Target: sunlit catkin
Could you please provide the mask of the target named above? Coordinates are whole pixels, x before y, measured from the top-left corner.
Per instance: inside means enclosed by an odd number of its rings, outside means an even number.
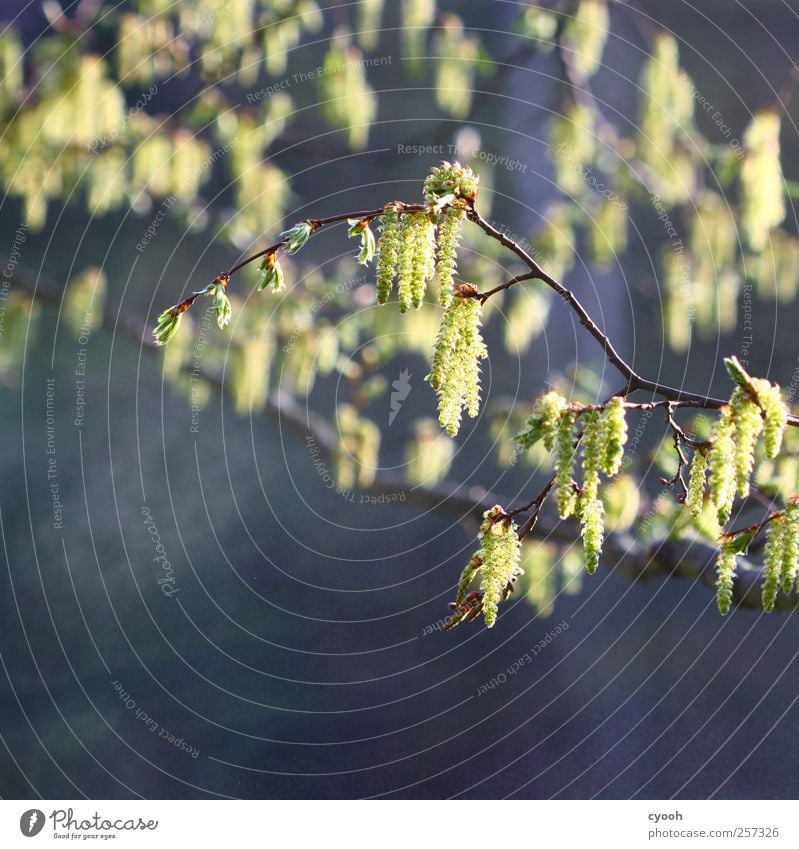
[[[735,495],[735,427],[731,406],[725,405],[722,409],[719,417],[711,432],[710,440],[712,445],[709,458],[711,499],[716,509],[719,521],[723,526],[729,518]]]
[[[567,400],[556,391],[550,391],[538,399],[534,416],[537,425],[541,428],[543,441],[546,448],[551,451],[555,449],[557,435],[562,416],[567,407]]]
[[[582,443],[583,489],[589,501],[595,501],[598,495],[599,477],[604,447],[604,436],[601,417],[598,412],[591,410],[582,417],[583,430]]]
[[[436,342],[431,370],[427,379],[438,394],[439,423],[452,437],[458,433],[462,412],[464,408],[470,417],[475,417],[479,410],[480,372],[480,360],[487,356],[487,351],[480,332],[481,306],[478,299],[469,295],[477,291],[467,283],[456,288],[456,296],[444,313]]]
[[[583,470],[583,488],[578,500],[577,511],[580,522],[587,570],[590,574],[596,571],[601,553],[604,531],[604,509],[599,497],[599,474],[607,444],[605,438],[604,417],[598,411],[590,411],[583,418],[582,456]]]
[[[765,420],[763,435],[763,440],[766,456],[770,458],[776,457],[780,450],[789,412],[781,395],[780,387],[764,379],[753,378],[751,382],[755,389]]]
[[[784,531],[782,543],[781,581],[783,592],[788,593],[792,591],[799,569],[799,502],[793,497],[786,507],[784,514]]]
[[[439,301],[442,306],[448,306],[452,299],[457,267],[457,249],[460,241],[462,224],[465,218],[465,213],[463,209],[458,207],[450,207],[441,215],[438,226],[438,250],[436,268],[436,274],[439,285]]]
[[[686,506],[691,516],[696,518],[700,516],[704,507],[704,494],[707,466],[707,454],[703,451],[695,450],[692,461],[686,500]]]
[[[558,422],[555,439],[556,459],[556,502],[559,515],[563,520],[574,514],[576,504],[576,495],[573,482],[573,469],[576,450],[573,441],[573,430],[576,418],[575,414],[569,410],[562,414]]]
[[[418,309],[423,301],[428,281],[432,278],[435,268],[435,226],[426,213],[412,213],[401,216],[399,239],[398,276],[398,287],[400,311],[405,312],[412,306]]]
[[[387,205],[380,224],[380,235],[376,247],[376,295],[378,304],[385,304],[390,297],[397,268],[400,243],[400,225],[399,218],[396,208],[392,205]]]
[[[763,427],[763,418],[759,407],[740,387],[734,394],[730,402],[735,423],[735,484],[736,492],[739,497],[744,498],[749,494],[751,474],[754,466],[756,444]]]
[[[581,524],[581,533],[583,544],[586,570],[592,574],[596,571],[601,554],[604,534],[604,507],[599,497],[591,498],[585,491],[580,495],[577,510]]]
[[[771,522],[766,531],[766,541],[764,553],[763,576],[761,596],[763,609],[767,612],[771,612],[774,607],[782,576],[783,559],[785,547],[786,527],[783,517],[779,516]]]
[[[719,611],[722,615],[728,614],[731,606],[737,559],[733,544],[729,542],[724,542],[719,552],[716,565],[717,571],[717,604]]]
[[[602,442],[600,456],[600,469],[609,477],[616,475],[621,467],[628,431],[625,412],[624,401],[621,397],[616,396],[607,403],[600,417],[601,438]]]
[[[484,513],[484,520],[480,529],[481,548],[479,556],[482,561],[480,572],[485,624],[489,629],[495,624],[499,604],[502,600],[508,585],[520,568],[520,544],[516,524],[504,512],[500,506],[497,505]]]

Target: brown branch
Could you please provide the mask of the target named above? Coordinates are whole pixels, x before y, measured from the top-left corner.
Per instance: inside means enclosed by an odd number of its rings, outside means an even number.
[[[627,533],[611,532],[605,538],[603,564],[616,574],[632,580],[646,580],[658,577],[681,577],[697,579],[713,589],[715,583],[715,561],[718,551],[707,543],[690,541],[659,541],[644,547]],[[443,510],[461,521],[468,521],[477,527],[484,511],[497,504],[507,503],[507,497],[470,484],[448,481],[433,485],[408,487],[408,481],[398,473],[383,472],[377,475],[373,484],[364,490],[378,495],[405,491],[408,504]],[[301,439],[311,433],[323,454],[331,458],[337,447],[337,435],[328,422],[286,392],[274,392],[268,399],[264,414]],[[761,569],[743,557],[739,557],[734,591],[737,602],[744,607],[760,608]],[[572,522],[542,516],[539,509],[529,530],[521,529],[528,536],[570,543],[576,538]],[[143,336],[137,323],[126,320],[111,308],[103,318],[103,327],[151,352],[158,350],[149,336]],[[19,266],[15,270],[14,280],[22,288],[43,302],[58,305],[61,301],[61,294],[54,285],[42,281]],[[780,593],[775,610],[794,610],[799,603],[795,596],[786,596]],[[222,392],[225,388],[221,377],[204,372],[204,377],[215,390]],[[541,504],[553,486],[552,481],[526,506],[530,510],[540,498]],[[192,367],[187,363],[182,370],[188,375]]]

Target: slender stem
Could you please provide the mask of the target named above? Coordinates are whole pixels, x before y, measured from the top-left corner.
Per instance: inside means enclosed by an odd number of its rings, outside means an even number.
[[[518,275],[505,283],[485,292],[479,293],[477,296],[481,303],[485,303],[486,300],[492,296],[502,291],[509,289],[517,283],[528,280],[535,279],[534,272],[526,272],[526,273]]]

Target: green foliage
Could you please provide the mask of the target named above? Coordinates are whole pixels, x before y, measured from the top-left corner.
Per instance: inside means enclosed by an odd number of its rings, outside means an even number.
[[[107,277],[102,269],[90,266],[69,282],[63,302],[63,316],[73,335],[79,340],[85,337],[92,331],[99,329],[102,325],[107,286]]]
[[[370,126],[376,116],[377,98],[367,79],[361,51],[352,44],[347,30],[339,29],[332,37],[329,49],[325,57],[319,82],[326,118],[332,126],[346,130],[350,147],[362,149],[367,143]]]
[[[455,443],[442,434],[437,422],[426,417],[415,421],[413,438],[408,446],[406,456],[406,477],[412,484],[432,486],[447,477],[455,452]]]
[[[543,332],[547,324],[552,301],[548,291],[537,288],[529,290],[518,288],[509,294],[511,302],[505,311],[504,344],[509,353],[513,355],[520,355],[526,353],[532,344]]]
[[[554,161],[556,182],[567,195],[581,196],[588,190],[584,175],[594,158],[596,149],[594,114],[584,105],[572,104],[555,121],[551,133],[550,155]]]
[[[360,238],[360,248],[357,258],[359,264],[368,265],[374,257],[376,246],[374,234],[369,225],[369,219],[348,219],[349,229],[349,237]]]
[[[210,285],[207,293],[213,300],[217,323],[219,328],[222,329],[228,325],[232,316],[232,308],[230,300],[226,293],[227,283],[227,278],[218,278],[215,282]]]
[[[281,292],[285,287],[285,281],[283,269],[277,257],[276,252],[272,251],[265,256],[259,267],[261,273],[261,277],[258,284],[258,290],[262,291],[271,287],[275,292]]]
[[[787,304],[794,300],[799,290],[799,240],[779,228],[771,231],[767,244],[759,253],[746,257],[743,266],[746,275],[754,284],[758,297],[764,300],[775,300]]]
[[[384,4],[384,0],[358,0],[358,27],[357,38],[360,45],[366,51],[374,50],[378,43]]]
[[[402,0],[401,12],[403,26],[401,32],[403,57],[407,60],[412,74],[418,76],[423,66],[424,47],[426,33],[435,21],[437,6],[436,0]]]
[[[441,26],[436,37],[433,52],[436,57],[435,82],[436,86],[436,98],[440,108],[455,118],[464,119],[470,111],[472,99],[474,71],[480,55],[480,48],[477,39],[465,33],[462,19],[453,13],[447,13],[442,17]]]
[[[336,481],[339,488],[346,491],[352,490],[356,485],[365,488],[370,487],[374,481],[378,465],[381,437],[380,430],[371,420],[361,417],[355,407],[349,404],[342,404],[337,408],[336,415],[339,439],[334,459]]]
[[[671,204],[687,201],[695,181],[695,168],[690,149],[683,141],[692,127],[694,107],[693,85],[686,73],[679,67],[679,54],[676,38],[665,32],[660,32],[654,42],[651,55],[645,63],[641,80],[642,91],[637,150],[639,158],[647,165],[656,181],[657,192],[664,201]]]
[[[520,592],[524,592],[527,600],[534,608],[539,616],[547,617],[553,612],[560,570],[557,561],[558,547],[551,543],[537,541],[522,545],[521,553],[523,572],[518,581]]]
[[[590,235],[590,244],[592,256],[595,263],[602,268],[607,268],[625,252],[627,247],[628,209],[626,203],[617,198],[609,198],[603,202],[593,217]]]
[[[159,315],[153,331],[154,341],[157,346],[162,346],[168,344],[176,334],[180,326],[184,310],[179,311],[177,307],[170,307]]]
[[[270,368],[275,354],[273,337],[268,332],[250,337],[231,348],[226,361],[226,370],[229,376],[229,385],[235,408],[239,414],[244,415],[260,412],[265,408],[268,400]]]
[[[630,530],[633,526],[637,518],[641,502],[640,485],[633,475],[620,475],[604,485],[600,490],[600,496],[605,513],[605,525],[609,532],[622,532]]]
[[[287,254],[295,254],[305,246],[314,231],[312,223],[308,221],[303,221],[295,225],[288,230],[280,234]]]
[[[764,111],[757,114],[744,135],[745,158],[741,170],[741,226],[749,246],[758,253],[766,247],[771,229],[782,223],[786,213],[783,185],[784,181],[780,161],[780,116],[774,111]]]
[[[586,78],[596,73],[601,64],[603,50],[608,36],[609,16],[606,0],[580,0],[573,17],[569,18],[564,29],[562,44],[572,65],[581,77]]]

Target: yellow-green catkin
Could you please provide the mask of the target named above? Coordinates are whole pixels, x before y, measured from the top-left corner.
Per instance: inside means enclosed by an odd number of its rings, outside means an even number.
[[[603,417],[598,411],[589,411],[583,418],[582,456],[583,466],[583,488],[579,498],[577,511],[581,524],[581,529],[587,572],[594,573],[598,565],[604,534],[604,508],[599,498],[599,473],[602,465],[604,449],[606,445]]]
[[[480,360],[487,356],[487,350],[480,333],[481,305],[478,299],[469,296],[477,291],[473,287],[464,285],[456,289],[456,296],[444,313],[436,343],[431,371],[427,379],[438,394],[439,423],[452,436],[457,435],[463,409],[471,417],[475,417],[479,411],[480,391]]]
[[[725,405],[721,410],[719,417],[711,432],[710,440],[712,445],[709,458],[710,478],[710,495],[717,512],[720,524],[724,525],[729,518],[735,495],[735,426],[731,406]]]
[[[771,612],[774,607],[782,578],[783,557],[785,552],[786,524],[783,517],[779,516],[771,522],[766,531],[766,542],[764,552],[763,579],[761,593],[762,607],[767,612]]]
[[[410,482],[419,485],[431,486],[444,479],[449,471],[455,454],[455,443],[443,435],[436,421],[423,417],[414,423],[414,435],[407,448],[405,474]]]
[[[784,528],[781,569],[781,580],[783,592],[791,593],[799,571],[799,502],[791,498],[784,512]]]
[[[378,304],[386,304],[390,296],[397,270],[400,242],[400,224],[399,217],[396,207],[387,204],[380,225],[380,235],[376,247],[376,295]]]
[[[538,399],[534,416],[542,428],[544,446],[550,451],[555,450],[558,431],[562,416],[567,407],[567,400],[556,391],[550,391]]]
[[[758,438],[763,428],[763,419],[760,408],[743,389],[739,388],[735,392],[730,403],[735,424],[735,487],[738,497],[745,498],[749,495],[751,473],[754,467],[755,453]]]
[[[788,416],[788,410],[781,396],[780,387],[764,379],[755,378],[751,381],[756,391],[758,402],[763,412],[764,422],[763,440],[765,452],[768,458],[775,458],[780,450]]]
[[[586,570],[592,575],[596,570],[600,559],[604,535],[604,508],[602,502],[598,497],[593,499],[589,498],[584,492],[579,496],[578,513],[581,524],[581,531],[585,560]]]
[[[465,211],[461,208],[452,206],[446,209],[440,217],[438,225],[438,250],[436,268],[436,274],[439,286],[439,301],[442,306],[448,306],[452,299],[457,269],[457,249],[460,241],[462,224],[465,218]]]
[[[623,397],[615,396],[605,406],[600,418],[600,425],[602,445],[600,455],[600,469],[609,477],[616,475],[620,469],[624,454],[624,447],[626,443],[628,430],[626,420],[626,416]]]
[[[482,561],[481,572],[481,589],[483,593],[483,607],[485,623],[488,628],[492,628],[496,621],[499,603],[503,600],[507,587],[520,569],[520,543],[517,526],[504,512],[500,506],[497,505],[484,513],[484,520],[480,529],[481,548],[479,556]]]
[[[731,606],[735,573],[737,565],[737,556],[735,552],[733,543],[724,542],[719,552],[716,565],[717,571],[717,604],[719,611],[722,615],[728,614]]]
[[[599,477],[604,444],[601,414],[593,410],[585,414],[582,418],[583,428],[582,445],[583,489],[590,500],[594,500],[598,497]]]
[[[428,281],[432,278],[435,270],[435,226],[426,213],[411,213],[402,215],[400,225],[398,267],[398,287],[400,311],[405,312],[412,306],[418,309],[423,302]]]
[[[704,493],[707,467],[708,463],[705,451],[695,450],[692,461],[686,500],[686,506],[691,516],[696,518],[701,515],[704,507]]]
[[[576,504],[576,495],[573,483],[573,470],[576,451],[574,445],[573,430],[576,419],[575,413],[566,410],[561,416],[558,421],[555,437],[556,461],[556,502],[559,515],[563,520],[574,514]]]

